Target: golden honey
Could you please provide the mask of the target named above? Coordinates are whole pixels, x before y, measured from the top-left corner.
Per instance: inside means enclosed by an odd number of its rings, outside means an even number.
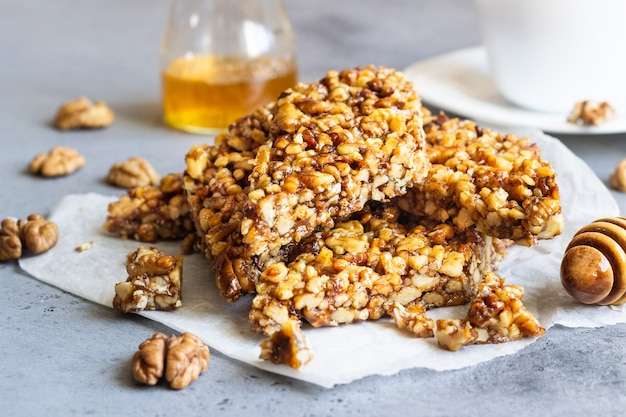
[[[167,124],[178,129],[194,133],[213,134],[225,128],[238,118],[250,113],[255,109],[277,99],[280,93],[296,83],[297,73],[295,64],[291,61],[283,61],[276,58],[265,56],[253,59],[241,59],[210,56],[190,56],[177,59],[170,63],[162,73],[162,86],[164,118]]]

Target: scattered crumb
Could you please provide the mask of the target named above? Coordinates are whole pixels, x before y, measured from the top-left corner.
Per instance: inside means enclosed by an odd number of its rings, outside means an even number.
[[[74,249],[79,252],[83,252],[90,249],[95,245],[94,241],[88,241],[90,242],[85,242],[79,245]]]

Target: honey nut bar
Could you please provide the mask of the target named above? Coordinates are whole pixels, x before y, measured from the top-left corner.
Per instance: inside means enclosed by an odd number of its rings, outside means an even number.
[[[481,232],[500,238],[511,239],[520,244],[528,246],[536,244],[539,239],[548,239],[560,234],[563,226],[563,217],[555,171],[550,164],[541,158],[540,149],[527,138],[520,138],[514,135],[503,135],[488,129],[482,129],[472,121],[449,118],[442,113],[438,116],[431,116],[424,110],[425,128],[427,145],[426,150],[432,165],[425,181],[417,185],[398,201],[402,208],[420,216],[426,216],[443,222],[452,221],[460,230],[475,225]]]
[[[426,174],[429,162],[424,154],[424,137],[419,98],[412,84],[400,73],[388,68],[368,66],[368,67],[329,72],[317,83],[299,84],[281,94],[276,103],[276,111],[270,126],[269,142],[258,149],[253,171],[250,177],[250,190],[241,225],[242,241],[250,255],[258,255],[299,241],[319,227],[333,227],[334,221],[362,209],[367,201],[386,201],[403,194],[411,187],[421,182]]]
[[[482,235],[474,230],[458,231],[448,224],[412,224],[401,218],[401,210],[391,203],[373,211],[367,209],[348,220],[337,224],[335,228],[317,232],[302,241],[289,261],[276,263],[266,268],[259,277],[249,317],[253,330],[269,335],[279,330],[287,320],[306,321],[315,327],[330,326],[366,320],[373,320],[392,315],[396,303],[405,307],[420,304],[428,308],[464,304],[474,295],[485,271],[496,268],[508,246],[508,242]]]
[[[181,290],[183,279],[183,257],[167,255],[153,247],[141,247],[127,255],[127,267],[128,279],[124,282],[120,282],[115,285],[115,294],[112,304],[115,309],[125,312],[148,310],[177,310],[181,305]]]
[[[162,178],[158,186],[144,186],[132,188],[118,200],[108,205],[108,214],[103,226],[105,230],[124,238],[133,238],[139,241],[152,243],[160,239],[175,239],[188,238],[183,246],[187,251],[191,251],[195,238],[195,228],[190,217],[189,206],[183,186],[183,179],[182,174],[169,174]]]
[[[230,125],[227,131],[217,136],[214,145],[196,145],[187,153],[184,186],[190,208],[190,215],[196,230],[199,249],[205,253],[206,257],[211,262],[219,292],[227,300],[234,301],[244,294],[254,292],[254,281],[259,272],[257,266],[261,261],[244,255],[241,241],[240,226],[245,206],[248,202],[249,184],[248,177],[252,171],[256,150],[269,136],[269,123],[273,116],[274,104],[269,104],[242,118]]]

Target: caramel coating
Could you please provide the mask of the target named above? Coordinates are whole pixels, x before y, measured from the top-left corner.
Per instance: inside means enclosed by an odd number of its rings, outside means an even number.
[[[626,302],[626,218],[620,217],[599,219],[580,229],[574,236],[567,248],[561,264],[561,281],[564,288],[573,298],[584,304],[611,305],[617,305]]]

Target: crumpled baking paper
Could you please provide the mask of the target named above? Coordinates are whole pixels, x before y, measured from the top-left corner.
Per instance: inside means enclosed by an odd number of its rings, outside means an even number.
[[[314,360],[299,370],[259,360],[261,335],[251,332],[247,317],[251,298],[247,297],[234,304],[223,301],[216,291],[208,262],[199,254],[184,256],[183,306],[175,312],[143,312],[139,314],[161,323],[176,331],[194,332],[213,348],[232,358],[266,370],[326,387],[347,383],[369,375],[391,375],[408,368],[423,367],[438,370],[449,370],[470,366],[504,355],[516,353],[536,339],[528,339],[504,344],[467,346],[454,353],[438,347],[435,338],[419,339],[397,329],[390,319],[326,328],[303,327],[314,352]],[[542,156],[553,163],[558,176],[566,224],[561,236],[531,248],[517,246],[511,248],[499,271],[507,283],[525,287],[524,303],[546,329],[558,323],[570,327],[594,327],[626,322],[626,313],[623,308],[582,305],[570,298],[561,287],[559,272],[560,263],[566,246],[576,231],[586,224],[601,217],[619,215],[619,208],[608,190],[587,165],[557,140],[534,130],[529,136],[542,148]],[[54,248],[41,255],[20,260],[20,266],[35,278],[91,301],[111,307],[115,283],[126,280],[126,255],[139,247],[141,243],[109,236],[102,228],[107,212],[107,205],[118,198],[95,194],[67,195],[48,217],[59,226],[60,240]],[[434,318],[462,318],[467,310],[467,305],[436,309],[427,313]],[[169,254],[180,254],[180,242],[161,242],[154,245]],[[86,242],[94,242],[90,249],[80,252],[74,248]],[[137,335],[139,343],[146,335]]]

